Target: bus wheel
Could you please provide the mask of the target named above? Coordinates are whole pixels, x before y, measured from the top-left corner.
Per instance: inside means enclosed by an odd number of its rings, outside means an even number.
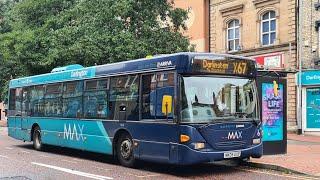
[[[42,150],[42,145],[43,147],[41,139],[41,131],[39,127],[37,125],[34,129],[33,134],[33,145],[34,149],[39,150],[39,151]]]
[[[128,167],[133,167],[135,163],[135,161],[133,153],[133,141],[131,137],[127,134],[122,134],[119,139],[117,143],[117,148],[116,146],[117,152],[116,151],[117,155],[119,161],[121,165]]]

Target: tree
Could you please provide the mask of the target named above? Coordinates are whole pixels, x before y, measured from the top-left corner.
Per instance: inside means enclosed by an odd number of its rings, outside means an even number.
[[[189,43],[189,39],[183,36],[181,32],[186,29],[184,23],[187,18],[187,11],[173,8],[173,3],[166,0],[52,0],[23,0],[15,5],[12,10],[8,13],[8,18],[10,30],[0,35],[0,51],[4,62],[14,62],[15,65],[19,65],[13,77],[24,75],[29,75],[49,72],[52,68],[69,64],[81,64],[85,66],[90,66],[96,64],[102,64],[115,62],[144,57],[147,55],[162,54],[184,51],[188,51]]]

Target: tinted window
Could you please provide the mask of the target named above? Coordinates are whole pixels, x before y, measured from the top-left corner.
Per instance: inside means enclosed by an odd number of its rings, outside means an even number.
[[[45,100],[45,116],[48,117],[61,117],[62,115],[62,85],[60,84],[55,84],[51,85],[47,85],[46,89]]]
[[[31,114],[31,102],[30,104],[31,91],[32,87],[25,87],[24,89],[23,87],[22,100],[22,115],[25,116],[30,116]]]
[[[101,80],[96,80],[86,81],[85,84],[86,90],[83,97],[84,101],[84,114],[85,118],[96,118],[107,119],[109,115],[108,100],[108,96],[109,92],[108,87],[108,79],[99,79]]]
[[[44,86],[40,85],[41,86],[36,86],[32,88],[31,87],[30,100],[30,115],[36,117],[40,117],[44,116],[45,107],[44,98],[45,90]]]
[[[139,108],[138,104],[139,90],[139,76],[137,75],[130,75],[126,76],[122,76],[116,77],[111,78],[110,89],[110,106],[112,117],[112,119],[121,120],[138,120],[139,118]]]
[[[12,89],[10,90],[9,105],[9,116],[21,116],[21,112],[22,106],[21,108],[22,100],[22,89],[20,88],[15,88],[17,89]]]
[[[79,118],[81,117],[82,111],[82,99],[83,87],[83,83],[82,81],[79,81],[75,82],[69,82],[64,84],[63,91],[63,102],[62,107],[63,117],[74,118],[78,117]]]
[[[174,99],[174,73],[170,73],[164,72],[162,73],[152,74],[148,75],[144,75],[142,78],[142,119],[161,119],[166,118],[166,117],[162,112],[162,99],[164,95],[169,95],[173,97]],[[172,119],[173,115],[173,113],[171,113],[167,116]],[[172,106],[173,108],[173,103]]]

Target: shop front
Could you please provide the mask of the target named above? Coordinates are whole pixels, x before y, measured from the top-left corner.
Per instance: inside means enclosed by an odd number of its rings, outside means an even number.
[[[302,90],[302,129],[303,133],[315,133],[320,135],[320,70],[310,70],[302,72],[301,80]],[[299,76],[296,78],[299,79]]]

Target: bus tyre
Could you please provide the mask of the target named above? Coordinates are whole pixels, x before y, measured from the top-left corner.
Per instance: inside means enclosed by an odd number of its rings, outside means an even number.
[[[41,135],[41,131],[39,127],[37,125],[34,129],[33,134],[33,145],[34,149],[38,150],[38,151],[42,150],[43,145],[42,144]]]
[[[132,167],[135,165],[135,161],[133,153],[133,147],[134,147],[132,138],[127,134],[123,134],[119,137],[116,148],[117,151],[116,151],[118,159],[121,165],[128,167]]]

